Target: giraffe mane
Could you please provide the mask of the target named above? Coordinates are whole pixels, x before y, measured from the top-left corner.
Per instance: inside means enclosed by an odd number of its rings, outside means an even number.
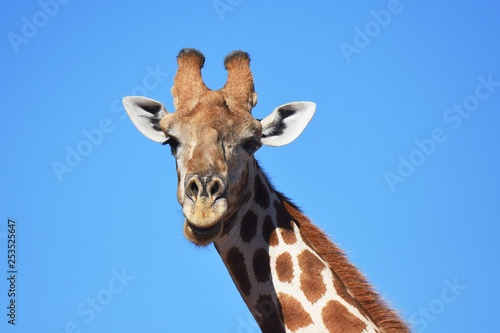
[[[345,253],[330,240],[325,233],[312,223],[291,200],[281,193],[277,192],[280,199],[284,204],[288,212],[297,223],[303,236],[311,245],[318,254],[327,261],[332,271],[336,274],[357,300],[374,322],[377,325],[382,329],[384,333],[395,333],[410,332],[408,326],[401,320],[399,315],[393,310],[389,308],[387,304],[368,282],[366,278],[348,259]]]

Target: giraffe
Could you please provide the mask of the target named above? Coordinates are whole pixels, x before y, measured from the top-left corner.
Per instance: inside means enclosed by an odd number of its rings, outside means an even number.
[[[169,145],[175,161],[178,180],[177,197],[184,216],[183,231],[186,238],[198,246],[204,246],[213,243],[248,308],[263,332],[338,332],[349,333],[372,332],[409,332],[409,328],[394,310],[390,308],[374,290],[359,270],[349,262],[344,253],[285,196],[274,188],[254,157],[254,153],[263,145],[280,146],[290,143],[300,135],[313,116],[316,106],[314,102],[294,102],[279,106],[262,120],[255,119],[251,112],[257,101],[248,53],[233,50],[223,61],[228,74],[226,84],[220,90],[211,90],[204,83],[200,72],[206,58],[196,49],[182,49],[177,56],[178,67],[172,89],[175,111],[170,114],[160,102],[145,97],[135,96],[124,97],[123,103],[129,117],[140,132],[153,141]]]

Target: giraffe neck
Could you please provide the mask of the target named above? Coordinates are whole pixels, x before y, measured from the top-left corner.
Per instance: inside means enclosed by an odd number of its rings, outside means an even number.
[[[263,332],[381,332],[361,303],[357,300],[335,272],[327,260],[323,258],[302,230],[303,224],[315,228],[286,198],[272,188],[266,177],[255,161],[251,161],[246,187],[248,192],[247,201],[242,203],[231,223],[231,227],[214,244],[224,262],[240,293]]]

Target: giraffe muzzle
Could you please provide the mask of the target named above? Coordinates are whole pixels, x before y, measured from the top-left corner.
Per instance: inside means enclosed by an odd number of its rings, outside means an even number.
[[[221,222],[227,213],[227,202],[226,183],[222,177],[214,175],[208,176],[191,175],[186,178],[184,187],[186,199],[183,204],[183,213],[186,219],[184,226],[184,233],[189,240],[199,245],[204,245],[209,243],[221,234],[223,225]]]

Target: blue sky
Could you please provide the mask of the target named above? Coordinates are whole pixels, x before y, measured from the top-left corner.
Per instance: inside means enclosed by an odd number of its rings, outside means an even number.
[[[203,76],[208,86],[216,90],[225,83],[224,56],[235,48],[250,52],[259,102],[253,114],[260,119],[277,106],[290,101],[309,100],[317,102],[317,113],[301,137],[286,147],[261,149],[256,156],[279,190],[287,194],[342,247],[389,302],[414,324],[415,332],[492,332],[497,330],[500,239],[500,194],[499,157],[500,84],[499,5],[492,1],[366,1],[359,5],[346,2],[254,2],[242,0],[101,3],[63,0],[23,1],[0,4],[2,107],[0,146],[2,161],[0,177],[0,259],[0,330],[10,332],[257,332],[256,326],[213,247],[199,249],[182,238],[182,214],[175,197],[176,181],[174,163],[167,148],[145,139],[125,117],[120,101],[125,95],[144,95],[161,101],[174,112],[170,90],[176,69],[175,57],[182,47],[195,47],[207,56]],[[8,324],[9,286],[7,260],[8,219],[15,221],[16,245],[16,326]]]

